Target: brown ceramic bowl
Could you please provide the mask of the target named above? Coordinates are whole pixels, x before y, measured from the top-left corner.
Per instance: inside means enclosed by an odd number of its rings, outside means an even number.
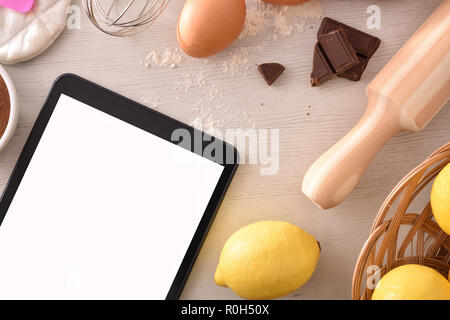
[[[4,149],[4,148],[10,140],[14,133],[16,126],[18,117],[17,94],[13,83],[9,76],[0,64],[0,75],[3,79],[5,83],[9,93],[10,103],[10,112],[8,122],[5,130],[3,134],[0,138],[0,151]]]

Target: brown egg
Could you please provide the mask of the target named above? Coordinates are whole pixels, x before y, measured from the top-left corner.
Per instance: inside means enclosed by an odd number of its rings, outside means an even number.
[[[246,14],[246,9],[245,0],[187,0],[179,16],[177,27],[177,37],[180,48],[187,54],[193,57],[207,57],[217,53],[229,46],[239,35],[244,25]]]
[[[262,0],[266,2],[275,4],[280,5],[295,5],[306,2],[309,0]]]

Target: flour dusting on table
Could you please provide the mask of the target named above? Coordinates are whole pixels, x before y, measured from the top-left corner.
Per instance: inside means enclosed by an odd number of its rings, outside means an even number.
[[[311,19],[318,19],[322,17],[323,13],[322,6],[320,0],[311,0],[299,5],[291,6],[281,6],[263,2],[260,0],[247,0],[247,15],[245,24],[240,36],[239,39],[244,39],[253,36],[257,36],[267,29],[271,29],[279,35],[287,37],[292,35],[296,31],[302,31],[306,20]],[[273,40],[278,40],[277,35]]]
[[[204,130],[211,131],[217,127],[222,127],[222,122],[231,120],[242,127],[257,127],[253,117],[247,113],[243,113],[232,119],[237,114],[231,111],[234,107],[224,102],[223,93],[214,76],[208,74],[219,72],[230,78],[237,77],[246,77],[255,70],[258,63],[258,53],[262,52],[275,41],[290,37],[303,31],[305,24],[321,18],[323,14],[321,0],[311,0],[303,4],[292,6],[279,6],[257,0],[246,0],[247,14],[245,25],[239,37],[231,46],[215,56],[202,59],[192,58],[186,55],[176,46],[163,49],[155,49],[149,52],[140,64],[151,70],[158,69],[164,69],[173,74],[173,79],[170,84],[172,88],[172,98],[179,102],[185,102],[186,96],[195,97],[196,101],[187,107],[192,111],[190,115],[192,124],[204,122]],[[164,104],[158,99],[156,104],[152,104],[153,107],[158,107]],[[254,45],[255,40],[261,44]]]

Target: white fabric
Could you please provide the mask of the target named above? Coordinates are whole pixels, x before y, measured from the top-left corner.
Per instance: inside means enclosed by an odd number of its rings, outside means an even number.
[[[0,63],[7,64],[12,64],[28,60],[40,54],[48,48],[56,39],[64,29],[66,24],[67,9],[72,0],[36,0],[33,9],[26,14],[20,13],[7,8],[0,7]]]

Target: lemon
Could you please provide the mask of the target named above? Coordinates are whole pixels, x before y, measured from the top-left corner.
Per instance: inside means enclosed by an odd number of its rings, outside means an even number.
[[[271,221],[261,221],[244,227],[232,234],[223,247],[215,276],[215,281],[218,285],[228,287],[241,297],[248,299],[271,299],[280,297],[295,291],[307,282],[314,272],[320,253],[320,246],[313,236],[294,225],[287,222]]]
[[[439,225],[443,231],[450,235],[450,163],[443,168],[436,178],[433,184],[431,192],[431,205],[434,217],[436,221]]]
[[[372,296],[372,300],[450,300],[450,284],[445,277],[433,269],[425,266],[414,264],[408,264],[393,269],[383,276],[376,286]]]

